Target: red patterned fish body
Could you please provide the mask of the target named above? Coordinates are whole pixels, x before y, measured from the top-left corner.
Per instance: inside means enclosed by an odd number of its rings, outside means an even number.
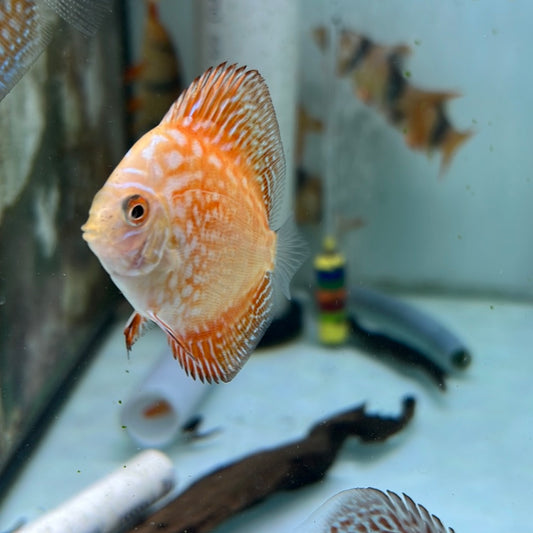
[[[189,375],[208,381],[229,381],[238,371],[256,345],[270,321],[274,292],[278,288],[287,293],[290,278],[299,264],[290,250],[294,235],[283,208],[285,165],[277,122],[266,84],[258,72],[224,64],[209,70],[192,84],[173,105],[159,125],[145,135],[132,147],[93,200],[88,221],[83,228],[85,240],[136,311],[125,328],[126,342],[129,350],[148,321],[153,321],[166,332],[174,355]]]

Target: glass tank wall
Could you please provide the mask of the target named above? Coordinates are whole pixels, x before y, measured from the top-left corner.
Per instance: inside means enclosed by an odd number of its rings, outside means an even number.
[[[4,0],[0,6],[0,378],[0,532],[31,524],[89,486],[95,491],[53,517],[61,531],[82,531],[71,516],[82,515],[89,530],[122,531],[145,519],[136,531],[149,531],[163,521],[174,531],[262,532],[271,531],[373,531],[364,506],[391,504],[382,521],[399,519],[398,501],[385,492],[404,493],[457,531],[503,531],[521,528],[528,518],[533,429],[529,417],[533,298],[531,111],[533,107],[526,59],[533,40],[528,23],[533,10],[526,0],[457,1],[241,0],[99,0],[90,8],[78,1]],[[125,216],[133,240],[145,216],[157,211],[130,191],[134,177],[113,186],[130,194],[118,203],[122,218],[91,242],[91,218],[81,233],[97,192],[136,141],[121,168],[132,175],[162,175],[167,187],[162,197],[177,197],[167,167],[198,158],[185,172],[193,195],[209,187],[198,176],[229,184],[245,158],[255,170],[247,186],[244,172],[235,205],[222,193],[219,211],[208,212],[206,196],[183,222],[193,241],[226,206],[238,205],[204,257],[187,270],[178,219],[186,211],[184,200],[168,230],[179,243],[175,283],[160,290],[166,296],[179,285],[184,309],[208,300],[213,306],[194,315],[197,344],[187,344],[182,310],[175,326],[142,309],[145,281],[121,270],[134,256],[139,272],[152,249],[146,244],[138,257],[132,245],[103,247]],[[202,367],[203,350],[225,336],[236,307],[245,309],[225,354],[251,352],[264,330],[260,319],[246,330],[248,318],[262,315],[264,296],[276,282],[274,259],[259,293],[240,291],[256,264],[247,250],[261,247],[257,219],[282,242],[285,216],[295,219],[301,240],[293,239],[285,252],[272,248],[290,266],[302,263],[291,282],[290,302],[277,290],[268,301],[274,320],[245,365]],[[269,90],[285,156],[285,191],[277,196],[276,132],[261,136],[272,115],[256,77],[241,90],[221,74],[218,83],[195,86],[184,129],[173,136],[178,151],[158,153],[156,137],[141,137],[157,125],[183,90],[207,69],[225,62],[259,70]],[[96,524],[87,501],[98,502],[106,488],[92,485],[114,471],[118,502],[127,500],[122,471],[135,472],[126,484],[148,479],[129,506],[113,502],[106,527]],[[31,13],[33,43],[17,53],[9,46]],[[348,493],[310,520],[308,516],[329,498],[345,490],[371,487],[380,490]],[[192,301],[194,275],[214,281],[226,274],[218,287],[208,286]],[[227,133],[231,147],[222,158],[212,147]],[[157,324],[132,346],[150,319]],[[141,190],[150,195],[158,188],[150,181]],[[156,448],[166,455],[135,455]],[[262,193],[247,202],[258,182]],[[179,149],[194,144],[187,158]],[[141,314],[128,323],[132,307]],[[247,204],[260,211],[247,217]],[[253,226],[255,242],[245,241]]]

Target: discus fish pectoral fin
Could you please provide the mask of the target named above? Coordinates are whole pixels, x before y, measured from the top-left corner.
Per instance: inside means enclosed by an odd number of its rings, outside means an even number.
[[[126,342],[126,346],[129,353],[134,343],[149,329],[150,325],[150,320],[142,316],[138,313],[134,312],[130,317],[124,329],[124,334]]]

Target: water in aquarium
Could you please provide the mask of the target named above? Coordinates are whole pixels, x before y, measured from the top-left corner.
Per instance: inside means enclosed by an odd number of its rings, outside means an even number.
[[[532,152],[529,146],[533,103],[527,59],[533,40],[529,25],[533,9],[525,0],[414,0],[410,2],[349,0],[0,0],[0,533],[169,532],[191,533],[494,532],[522,530],[529,521],[533,465],[533,426],[530,418],[533,329]]]

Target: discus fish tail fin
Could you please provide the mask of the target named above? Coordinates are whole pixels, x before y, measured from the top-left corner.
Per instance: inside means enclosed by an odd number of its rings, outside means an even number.
[[[274,276],[274,285],[276,289],[280,289],[287,298],[290,299],[290,294],[289,285],[292,278],[309,254],[306,242],[300,235],[296,227],[293,217],[291,215],[281,227],[277,233],[276,254]]]

